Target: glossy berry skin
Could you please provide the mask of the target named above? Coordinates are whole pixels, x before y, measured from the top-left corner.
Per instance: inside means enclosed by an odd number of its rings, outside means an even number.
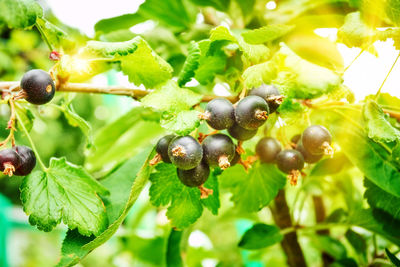
[[[168,149],[168,155],[172,163],[179,168],[183,170],[187,170],[195,168],[201,162],[203,155],[203,151],[202,147],[197,140],[190,136],[178,136],[173,139],[170,143]]]
[[[21,165],[21,158],[18,154],[17,152],[12,149],[5,149],[0,151],[0,171],[2,171],[2,173],[5,169],[5,164],[11,164],[13,167],[14,165],[15,170],[19,168]]]
[[[233,158],[230,162],[231,167],[235,165],[240,161],[241,157],[241,155],[235,151],[235,154]]]
[[[265,100],[267,101],[269,108],[269,112],[272,113],[276,111],[280,105],[272,98],[271,100],[271,96],[272,97],[282,96],[281,95],[279,91],[274,85],[269,85],[263,84],[259,87],[255,88],[250,91],[249,95],[255,95],[261,97]]]
[[[245,141],[250,139],[256,135],[258,130],[258,129],[253,130],[249,130],[242,127],[235,123],[232,127],[228,129],[229,134],[234,138],[240,141]]]
[[[289,173],[294,170],[299,170],[303,169],[304,165],[304,159],[302,155],[299,151],[291,149],[286,149],[288,150],[283,150],[279,152],[276,158],[277,165],[280,170],[285,173]]]
[[[234,124],[235,120],[234,113],[234,108],[231,102],[226,99],[222,98],[216,98],[209,102],[206,107],[205,112],[207,118],[206,120],[209,125],[213,128],[217,130],[221,130],[230,128]]]
[[[330,132],[323,126],[319,125],[312,125],[305,129],[302,135],[302,142],[303,146],[306,150],[312,154],[317,155],[319,155],[324,154],[325,150],[329,145],[330,147],[332,137],[331,136]]]
[[[266,163],[271,163],[275,161],[277,155],[281,150],[281,145],[279,141],[277,139],[269,137],[265,137],[261,139],[260,139],[256,146],[256,153],[259,157],[260,161]]]
[[[26,146],[17,146],[12,149],[17,152],[21,159],[21,165],[15,170],[14,175],[23,176],[25,176],[31,173],[34,168],[36,164],[36,157],[32,149]]]
[[[318,155],[314,155],[307,151],[302,144],[301,141],[297,143],[296,150],[298,150],[303,156],[305,162],[310,164],[318,162],[323,156],[323,154]]]
[[[262,98],[258,96],[252,95],[254,96],[248,96],[239,101],[235,109],[235,119],[238,125],[244,128],[249,130],[253,130],[258,128],[266,122],[269,112],[269,108],[267,102]]]
[[[218,166],[222,168],[226,168],[230,166],[230,162],[233,158],[235,154],[236,150],[236,146],[234,144],[232,140],[229,136],[222,134],[216,134],[214,135],[210,135],[205,138],[202,144],[204,154],[203,156],[206,163],[211,166]]]
[[[290,141],[294,144],[296,144],[300,141],[301,137],[301,135],[299,134],[295,135],[291,138],[291,140]]]
[[[178,177],[183,184],[189,187],[196,187],[201,185],[205,183],[209,176],[210,172],[209,166],[205,163],[202,161],[199,165],[192,169],[187,170],[177,169],[177,171]]]
[[[159,139],[159,140],[156,145],[156,152],[160,155],[163,162],[167,163],[171,163],[171,161],[168,155],[168,147],[170,143],[176,136],[174,135],[167,135]]]
[[[48,72],[38,69],[34,69],[29,71],[23,76],[21,81],[20,86],[25,92],[27,95],[26,100],[31,103],[39,105],[47,103],[53,99],[55,92],[55,86],[54,82]]]

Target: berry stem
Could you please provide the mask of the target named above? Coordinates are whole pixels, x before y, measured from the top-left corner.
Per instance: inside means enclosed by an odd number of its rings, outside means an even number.
[[[17,113],[16,114],[16,119],[18,120],[19,124],[21,127],[27,138],[30,143],[31,147],[35,154],[38,162],[44,172],[47,172],[48,170],[48,169],[43,162],[37,149],[36,148],[35,144],[32,139],[24,123],[21,119]]]
[[[10,140],[13,147],[15,146],[15,139],[14,134],[16,130],[15,127],[16,113],[14,100],[11,98],[9,98],[8,101],[10,108],[10,118],[7,124],[7,128],[5,128],[10,130],[9,134],[5,140],[0,143],[0,147],[6,145]]]
[[[400,51],[396,58],[390,69],[382,83],[377,92],[375,95],[374,99],[377,100],[381,92],[381,90],[388,78],[394,67],[398,60],[400,56]]]
[[[353,59],[351,63],[346,67],[345,68],[343,71],[343,73],[347,71],[353,64],[361,55],[365,50],[365,49],[369,47],[366,47],[362,49],[357,56]]]
[[[137,100],[147,95],[153,91],[151,90],[145,90],[128,87],[122,86],[103,86],[95,85],[84,83],[61,83],[57,87],[57,91],[62,92],[90,93],[101,94],[108,94],[124,96],[129,96]],[[20,89],[19,84],[21,82],[13,81],[11,82],[0,82],[0,89],[1,91],[10,89],[11,87],[15,87],[16,91]],[[220,98],[222,96],[208,95],[204,95],[201,101],[204,102],[208,102],[216,98]],[[226,99],[233,103],[238,100],[238,96],[227,96]]]

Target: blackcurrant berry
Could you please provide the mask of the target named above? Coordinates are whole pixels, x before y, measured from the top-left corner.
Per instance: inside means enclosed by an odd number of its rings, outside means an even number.
[[[25,176],[31,173],[34,168],[36,164],[36,157],[32,149],[26,146],[16,146],[13,148],[21,158],[21,165],[15,170],[14,175],[23,176]]]
[[[190,136],[180,136],[174,138],[170,143],[168,149],[168,155],[172,163],[179,168],[183,170],[187,170],[195,168],[201,162],[203,155],[203,151],[202,147],[197,140]]]
[[[156,145],[156,151],[161,157],[162,161],[163,161],[166,163],[171,163],[171,161],[168,155],[168,147],[173,138],[177,137],[174,135],[167,135],[159,139],[159,140]]]
[[[26,100],[31,103],[38,105],[48,103],[54,97],[55,91],[55,85],[49,73],[39,69],[35,69],[29,71],[23,76],[21,81],[20,86],[27,95]]]
[[[241,155],[236,151],[235,150],[235,154],[233,158],[230,162],[230,165],[233,166],[237,164],[240,160],[241,159]]]
[[[234,113],[234,108],[231,102],[226,99],[222,98],[216,98],[209,102],[206,107],[204,115],[202,114],[204,118],[211,127],[217,130],[221,130],[230,128],[234,124],[235,120]]]
[[[283,150],[276,155],[276,160],[278,167],[282,172],[289,173],[296,170],[300,171],[304,166],[304,159],[302,155],[299,151],[291,149],[286,149],[288,150]]]
[[[226,169],[226,168],[230,167],[230,162],[233,158],[236,152],[236,148],[231,138],[226,135],[222,134],[214,134],[216,135],[211,135],[205,138],[202,144],[204,153],[204,161],[211,166],[218,166],[222,169]]]
[[[269,108],[269,113],[272,113],[276,111],[282,102],[282,97],[279,91],[274,85],[269,85],[263,84],[259,87],[255,88],[250,91],[249,95],[255,95],[261,97],[267,101]]]
[[[258,96],[252,95],[254,96],[248,96],[239,101],[236,107],[235,112],[235,119],[238,125],[246,129],[251,130],[256,129],[266,122],[267,118],[268,118],[269,110],[267,102],[262,98]]]
[[[302,142],[303,146],[306,150],[312,154],[316,155],[323,154],[330,154],[332,153],[332,149],[330,145],[331,144],[331,140],[332,138],[330,133],[324,126],[318,125],[312,125],[305,129],[302,135]]]
[[[295,135],[291,138],[291,142],[294,144],[297,144],[301,138],[301,135],[299,134]]]
[[[196,187],[201,185],[205,183],[209,176],[210,172],[209,166],[205,163],[202,161],[199,165],[192,169],[187,170],[177,169],[177,173],[180,180],[183,184],[189,187]]]
[[[323,156],[323,154],[317,155],[312,154],[305,149],[300,140],[297,144],[296,149],[297,150],[302,154],[305,162],[308,163],[315,163],[319,161]]]
[[[281,150],[281,145],[279,141],[277,139],[269,137],[265,137],[261,139],[260,140],[256,146],[256,153],[259,157],[260,161],[266,163],[270,163],[275,161],[277,155]]]
[[[235,123],[232,127],[228,129],[229,134],[234,138],[241,141],[249,140],[257,134],[258,129],[250,130],[244,128]]]
[[[16,170],[20,167],[21,163],[21,158],[17,153],[17,152],[12,149],[5,149],[0,151],[0,171],[2,171],[5,175],[12,176]]]

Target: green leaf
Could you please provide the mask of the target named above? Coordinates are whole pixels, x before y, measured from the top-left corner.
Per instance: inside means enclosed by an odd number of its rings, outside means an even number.
[[[86,45],[83,49],[83,54],[87,53],[91,53],[97,56],[103,57],[126,56],[133,53],[137,50],[139,45],[144,40],[140,37],[136,37],[131,40],[122,42],[110,42],[92,41],[88,41]]]
[[[148,153],[149,149],[147,150],[126,162],[102,181],[102,183],[110,192],[109,197],[105,198],[105,202],[108,220],[110,223],[107,229],[103,231],[100,235],[95,238],[88,238],[73,231],[68,231],[63,243],[62,250],[62,257],[57,267],[72,266],[76,264],[90,252],[104,243],[113,236],[126,217],[129,211],[139,196],[146,184],[153,168],[149,166],[149,162],[155,153]]]
[[[190,28],[192,24],[194,24],[196,20],[196,16],[198,11],[191,3],[186,0],[167,0],[163,1],[153,0],[146,0],[140,7],[137,13],[141,16],[156,21],[161,24],[167,26],[172,30],[178,32]]]
[[[390,194],[383,190],[367,179],[364,179],[364,185],[366,189],[364,196],[367,200],[369,205],[374,209],[380,209],[394,217],[396,219],[400,220],[400,198]]]
[[[118,164],[135,155],[143,149],[156,141],[164,131],[161,127],[159,121],[159,113],[154,112],[152,109],[141,107],[136,107],[134,108],[111,123],[98,130],[94,138],[92,147],[88,150],[85,167],[92,172],[101,170],[106,172],[110,170]]]
[[[334,175],[340,173],[340,172],[349,168],[352,166],[350,161],[349,160],[345,155],[343,152],[336,152],[332,158],[327,158],[320,161],[319,161],[311,171],[310,176],[321,176]]]
[[[395,128],[391,125],[383,111],[376,102],[372,100],[368,100],[365,104],[363,109],[363,113],[364,119],[366,123],[365,127],[369,138],[373,139],[376,142],[392,142],[400,139],[400,131]]]
[[[259,249],[271,246],[282,241],[284,236],[280,233],[280,229],[274,225],[268,225],[259,223],[254,225],[250,229],[246,231],[239,243],[239,247],[246,249]]]
[[[219,194],[219,187],[218,182],[217,171],[214,171],[210,176],[203,186],[206,188],[213,190],[213,193],[206,198],[202,199],[201,200],[202,204],[208,209],[210,210],[212,214],[217,215],[218,215],[218,211],[221,205],[220,203]]]
[[[317,235],[312,237],[312,242],[313,246],[317,248],[322,252],[324,252],[328,254],[337,260],[347,257],[347,253],[346,249],[342,243],[332,237],[325,235]]]
[[[232,43],[237,43],[237,39],[232,35],[226,27],[222,26],[218,26],[210,31],[210,39],[212,42],[220,40],[224,40],[234,42]]]
[[[126,14],[119,16],[111,18],[103,19],[99,21],[95,24],[94,28],[97,33],[101,32],[103,34],[112,32],[123,29],[128,29],[137,24],[145,21],[147,19],[145,18],[139,14],[135,13],[136,14]]]
[[[289,35],[285,38],[285,42],[288,46],[291,49],[298,55],[303,58],[311,62],[320,66],[328,68],[335,71],[343,71],[344,65],[343,58],[338,49],[337,44],[331,41],[327,38],[321,37],[314,33],[302,33],[294,33]]]
[[[3,22],[8,25],[9,28],[19,28],[24,29],[32,26],[36,23],[36,19],[43,16],[43,10],[37,2],[33,0],[0,0],[0,22]]]
[[[67,33],[45,19],[43,18],[38,18],[36,22],[45,34],[47,39],[51,45],[52,45],[55,50],[60,51],[61,49],[66,50],[70,49],[75,47],[75,43],[72,39],[68,37]]]
[[[124,74],[128,75],[129,81],[137,85],[143,84],[147,88],[153,88],[158,85],[166,81],[171,78],[171,74],[173,71],[172,67],[164,60],[161,57],[154,53],[147,43],[141,39],[137,46],[138,46],[134,53],[128,56],[124,57],[121,61],[121,67]]]
[[[400,260],[392,253],[386,248],[385,247],[385,251],[387,255],[387,256],[389,259],[394,265],[394,266],[399,267],[400,267]]]
[[[165,114],[162,118],[161,122],[161,126],[169,131],[175,132],[176,134],[181,135],[185,135],[189,134],[197,128],[198,128],[200,124],[200,120],[198,116],[199,116],[200,112],[193,110],[185,110],[187,111],[182,111],[177,114]]]
[[[295,27],[291,25],[275,24],[271,24],[273,25],[264,26],[258,29],[252,30],[242,33],[242,35],[245,41],[250,44],[262,44],[264,43],[273,41],[280,38],[284,36],[293,30]]]
[[[192,188],[184,186],[180,181],[177,175],[176,167],[170,164],[159,163],[156,167],[156,172],[151,175],[150,180],[152,182],[149,193],[151,202],[156,206],[166,205],[170,204],[166,214],[171,221],[172,225],[180,229],[184,228],[195,222],[201,215],[203,211],[203,207],[200,200],[200,192],[198,188]]]
[[[386,0],[385,10],[386,14],[391,21],[397,26],[399,26],[400,24],[400,1],[398,0],[388,0],[387,2]]]
[[[190,109],[193,106],[197,104],[202,100],[202,96],[191,91],[186,89],[179,88],[175,81],[169,81],[160,89],[153,92],[144,97],[141,101],[144,106],[150,107],[154,108],[158,110],[172,112],[177,112]]]
[[[385,230],[385,225],[380,222],[376,220],[372,213],[372,209],[364,209],[360,208],[358,209],[354,209],[349,215],[347,222],[351,225],[359,226],[365,229],[383,236],[385,238],[398,246],[400,245],[400,239],[398,235],[394,235],[392,231]]]
[[[240,211],[249,212],[256,212],[267,205],[277,195],[278,191],[284,187],[286,183],[286,177],[279,171],[275,165],[269,164],[261,164],[258,162],[252,166],[248,174],[241,165],[229,168],[223,172],[219,180],[226,184],[223,180],[225,179],[229,179],[231,191],[233,193],[232,200]]]
[[[29,215],[29,222],[44,231],[50,231],[62,221],[71,229],[77,228],[80,234],[88,236],[93,235],[99,235],[107,226],[107,220],[103,202],[96,193],[104,194],[108,191],[88,174],[83,168],[67,162],[64,158],[60,159],[52,158],[47,172],[37,171],[26,177],[21,185],[21,198],[25,212]]]
[[[199,6],[208,6],[213,7],[218,10],[223,11],[227,11],[229,7],[230,3],[230,0],[190,0],[190,1]]]
[[[351,111],[344,112],[342,111],[326,111],[318,110],[318,112],[312,115],[320,117],[316,122],[322,123],[323,125],[327,125],[327,118],[329,118],[329,129],[333,135],[333,140],[338,143],[342,150],[350,161],[370,180],[382,189],[400,198],[400,173],[393,162],[391,161],[387,151],[380,145],[374,142],[367,137],[363,131],[362,126],[358,126],[354,121],[362,121],[362,116],[361,112]]]
[[[199,42],[199,46],[201,55],[199,62],[199,66],[195,73],[195,77],[198,82],[204,85],[212,82],[214,79],[216,74],[222,74],[225,69],[227,57],[226,53],[220,48],[224,45],[225,41],[219,42],[214,42],[212,50],[211,47],[212,42],[209,40],[203,40]]]
[[[84,135],[86,136],[87,140],[88,146],[91,146],[93,144],[92,131],[91,127],[87,121],[77,114],[74,110],[72,105],[70,104],[71,105],[63,107],[64,114],[69,124],[74,127],[79,127]]]
[[[341,77],[339,75],[328,69],[309,62],[301,58],[286,46],[282,46],[279,52],[274,55],[274,61],[279,66],[278,76],[274,77],[272,82],[279,87],[281,93],[291,98],[310,99],[332,92],[340,88],[342,81]]]
[[[351,48],[352,47],[359,47],[364,48],[368,46],[373,43],[376,39],[377,34],[375,30],[371,28],[362,20],[361,13],[357,11],[357,12],[350,13],[346,15],[344,24],[338,31],[337,35],[338,37],[338,41],[343,43],[347,46]]]
[[[180,245],[182,237],[182,231],[177,231],[173,229],[171,229],[170,236],[169,234],[168,241],[166,255],[166,266],[169,267],[182,267],[183,265],[183,261],[182,261]]]
[[[193,78],[195,74],[195,72],[199,66],[200,55],[200,51],[199,44],[195,42],[191,42],[188,49],[188,55],[181,71],[178,78],[178,85],[182,87],[183,86]]]
[[[261,44],[259,45],[254,45],[246,43],[243,39],[244,38],[238,37],[239,48],[242,51],[245,58],[250,61],[251,64],[257,64],[265,61],[269,58],[270,54],[270,49],[266,46]]]
[[[22,120],[22,123],[25,127],[28,132],[30,132],[33,126],[34,121],[35,117],[31,111],[27,108],[18,104],[16,104],[15,107],[16,113],[18,114],[18,118]],[[18,120],[17,119],[16,125],[19,130],[23,131],[23,129],[18,122]]]
[[[110,61],[116,61],[120,62],[123,73],[128,75],[129,81],[137,85],[143,84],[146,88],[153,88],[158,85],[165,82],[171,78],[172,68],[169,64],[154,52],[144,39],[138,36],[129,41],[121,42],[111,42],[89,41],[85,47],[79,52],[83,57],[96,59],[97,57],[106,58],[110,58]]]
[[[244,83],[247,88],[251,88],[258,87],[263,83],[267,83],[272,80],[272,77],[276,77],[278,69],[277,68],[275,63],[272,60],[267,62],[251,66],[244,71],[242,75],[243,79],[244,79]]]
[[[347,230],[345,234],[346,238],[352,246],[356,252],[361,254],[363,256],[364,260],[366,260],[367,252],[367,245],[366,241],[364,237],[358,233],[350,229],[348,230]]]

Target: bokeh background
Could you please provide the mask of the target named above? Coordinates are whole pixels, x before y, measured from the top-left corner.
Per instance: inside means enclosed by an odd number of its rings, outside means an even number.
[[[45,234],[28,225],[26,216],[20,207],[19,193],[18,188],[22,178],[15,177],[11,178],[1,177],[0,182],[0,223],[0,266],[43,267],[52,266],[58,261],[61,244],[66,228],[61,226],[51,233]],[[159,266],[162,260],[161,254],[163,240],[160,236],[165,235],[168,223],[163,215],[151,208],[145,192],[131,211],[124,226],[109,242],[97,249],[82,262],[79,266]],[[33,139],[37,142],[45,162],[52,156],[58,157],[65,156],[73,163],[84,164],[84,156],[87,152],[85,138],[79,129],[70,126],[64,116],[56,109],[50,106],[38,108],[32,132]],[[139,0],[70,0],[66,1],[54,0],[40,1],[41,5],[48,8],[64,27],[70,27],[90,37],[94,36],[94,24],[101,19],[135,12],[143,1]],[[2,30],[0,38],[0,81],[18,80],[28,68],[50,69],[52,63],[47,58],[47,48],[36,31],[12,31]],[[365,52],[354,62],[344,75],[344,84],[351,88],[358,100],[376,92],[385,77],[398,53],[394,48],[391,40],[384,42],[378,42],[374,44],[376,55]],[[199,230],[192,232],[189,238],[190,258],[194,266],[215,266],[217,262],[209,251],[215,246],[234,262],[236,257],[229,246],[237,241],[237,236],[232,236],[232,240],[226,237],[232,228],[238,229],[238,234],[250,225],[250,221],[238,220],[234,225],[230,224],[228,215],[225,223],[218,222],[218,227],[205,234]],[[77,95],[74,106],[77,113],[90,122],[95,131],[125,113],[137,104],[132,99],[125,97],[94,95]],[[129,85],[127,77],[116,71],[111,71],[93,78],[90,83],[105,85]],[[397,64],[381,91],[400,97],[400,64]],[[360,54],[360,48],[349,48],[342,44],[336,44],[343,57],[346,67]],[[151,31],[157,24],[151,20],[130,28],[133,33],[140,34]],[[7,133],[3,126],[7,122],[9,111],[7,106],[0,106],[0,136],[5,137]],[[314,32],[335,42],[337,30],[322,28]],[[284,255],[264,254],[271,259],[271,266],[277,266],[284,261]],[[211,244],[209,235],[224,236],[223,242]],[[218,84],[213,92],[222,95],[226,94],[224,87]],[[247,258],[247,266],[262,266],[260,262]],[[277,6],[273,0],[266,4],[267,9],[273,9]],[[306,257],[313,257],[313,249],[309,248]],[[210,225],[216,219],[207,214]],[[234,252],[246,258],[246,252]],[[130,229],[140,229],[133,233]],[[272,256],[274,261],[278,265],[273,265]]]

